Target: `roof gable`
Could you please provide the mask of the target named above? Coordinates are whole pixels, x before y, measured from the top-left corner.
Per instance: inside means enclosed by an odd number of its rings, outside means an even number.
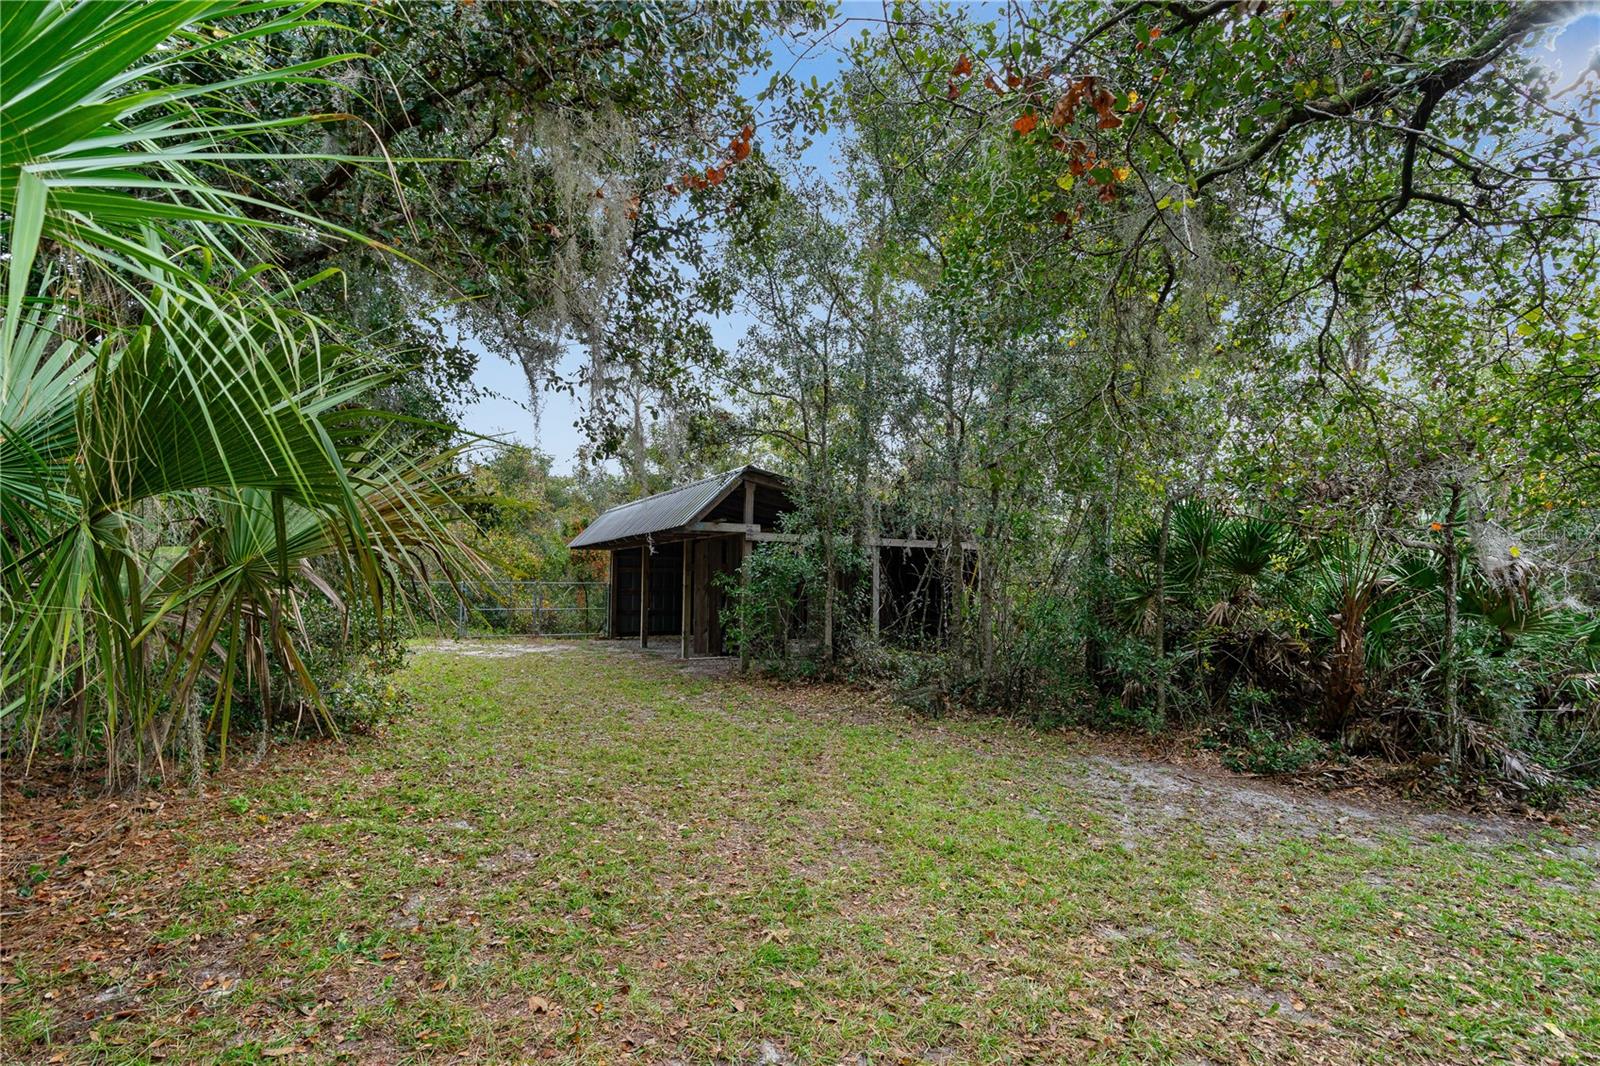
[[[570,548],[596,547],[613,542],[638,538],[679,529],[695,521],[749,473],[781,481],[777,476],[746,465],[611,508],[601,514],[582,532],[568,543]]]

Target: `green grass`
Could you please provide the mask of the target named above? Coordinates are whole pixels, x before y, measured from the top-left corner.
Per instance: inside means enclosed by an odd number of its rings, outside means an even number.
[[[795,690],[685,676],[668,665],[587,649],[496,658],[422,653],[397,682],[422,708],[375,737],[293,753],[170,816],[184,865],[150,869],[126,852],[85,914],[50,912],[63,931],[48,950],[30,940],[8,961],[4,1029],[8,1055],[74,1061],[260,1062],[293,1053],[316,1060],[655,1062],[755,1061],[764,1041],[800,1062],[976,1062],[1591,1061],[1600,1054],[1600,905],[1594,861],[1552,839],[1464,840],[1406,823],[1352,835],[1335,824],[1306,830],[1149,796],[1071,741],[990,721],[921,723],[836,689]]]

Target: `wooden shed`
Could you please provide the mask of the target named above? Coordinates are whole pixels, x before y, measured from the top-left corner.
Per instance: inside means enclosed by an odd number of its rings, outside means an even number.
[[[721,619],[724,597],[716,577],[737,573],[757,542],[795,542],[799,537],[778,531],[779,519],[793,507],[787,480],[781,475],[746,465],[606,510],[568,545],[575,550],[607,551],[610,563],[609,633],[614,637],[636,637],[643,648],[654,638],[677,638],[681,656],[728,654]],[[883,593],[893,594],[897,576],[906,572],[906,551],[929,552],[939,544],[933,540],[877,537],[872,539],[872,613],[875,631],[884,614]],[[885,548],[903,549],[886,569],[880,560]]]

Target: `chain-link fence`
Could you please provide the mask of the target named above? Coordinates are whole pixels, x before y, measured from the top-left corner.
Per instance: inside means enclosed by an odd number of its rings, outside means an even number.
[[[579,581],[517,581],[506,580],[454,584],[439,581],[431,587],[435,602],[433,625],[441,633],[459,637],[505,635],[563,637],[598,637],[608,635],[609,611],[609,587],[607,582]]]

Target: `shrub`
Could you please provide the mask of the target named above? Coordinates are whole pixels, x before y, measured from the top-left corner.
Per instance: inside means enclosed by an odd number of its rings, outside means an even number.
[[[1233,771],[1261,774],[1275,774],[1296,773],[1328,757],[1329,750],[1324,742],[1305,734],[1296,734],[1284,739],[1267,730],[1249,730],[1246,735],[1247,745],[1224,752],[1222,758],[1223,764]]]
[[[369,731],[403,706],[406,698],[391,683],[388,678],[405,664],[408,654],[403,633],[388,619],[381,626],[371,607],[358,607],[345,615],[326,603],[313,601],[303,611],[305,644],[309,649],[304,662],[331,719],[339,730],[361,733]]]

